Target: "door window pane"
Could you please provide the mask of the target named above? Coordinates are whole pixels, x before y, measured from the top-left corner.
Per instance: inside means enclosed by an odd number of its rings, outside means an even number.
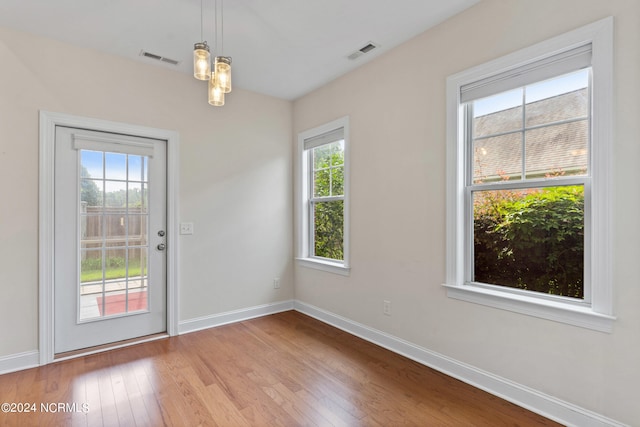
[[[143,156],[128,155],[128,178],[130,182],[133,181],[138,182],[147,181],[147,158]]]
[[[127,155],[119,153],[112,153],[106,152],[104,158],[105,156],[105,178],[113,180],[127,180],[127,171],[126,167],[127,161]]]
[[[80,183],[81,187],[81,200],[87,207],[102,206],[103,204],[103,187],[102,189],[103,181],[101,180],[91,179],[87,178],[83,178]]]
[[[102,215],[81,215],[81,248],[85,249],[94,248],[101,248],[103,241]]]
[[[82,164],[80,182],[80,205],[81,227],[80,246],[82,250],[80,265],[80,319],[84,320],[128,313],[147,309],[148,231],[148,190],[147,175],[148,157],[123,154],[81,150],[80,156]],[[97,177],[87,177],[94,169]],[[95,198],[93,192],[99,193]]]
[[[134,212],[146,213],[148,204],[148,183],[140,182],[128,182],[127,187],[127,196],[129,211]]]
[[[126,240],[127,236],[126,229],[126,218],[125,211],[122,210],[108,209],[102,217],[103,227],[104,231],[103,242],[104,247],[125,247],[127,243]]]
[[[126,182],[118,181],[104,181],[105,189],[105,207],[126,207]]]
[[[81,150],[81,176],[84,177],[98,179],[103,179],[103,152],[94,151],[86,150]]]
[[[103,278],[103,268],[102,249],[96,250],[81,250],[80,276],[81,275],[80,280],[82,284],[93,282],[101,282]]]
[[[129,262],[128,273],[131,280],[136,280],[140,283],[134,284],[138,286],[130,285],[130,288],[140,288],[145,286],[145,282],[147,275],[147,247],[141,247],[137,248],[128,248],[129,259],[128,257]]]

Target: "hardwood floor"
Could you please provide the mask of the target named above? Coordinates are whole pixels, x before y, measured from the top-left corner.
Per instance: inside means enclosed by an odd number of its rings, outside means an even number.
[[[393,426],[404,425],[427,426],[548,426],[557,424],[496,397],[297,312],[290,311],[225,326],[55,363],[42,367],[0,376],[0,402],[14,403],[17,411],[27,405],[36,412],[0,413],[0,426],[244,426]]]

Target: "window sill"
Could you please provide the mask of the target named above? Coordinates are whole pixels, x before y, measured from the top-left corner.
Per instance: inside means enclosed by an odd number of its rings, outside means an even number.
[[[615,317],[595,312],[590,307],[582,307],[555,301],[550,301],[532,297],[519,295],[466,285],[460,286],[444,284],[448,297],[532,316],[567,324],[607,333],[612,333]]]
[[[312,258],[296,258],[298,264],[305,267],[324,271],[346,276],[350,276],[350,267],[345,266],[343,263],[333,262],[328,260]]]

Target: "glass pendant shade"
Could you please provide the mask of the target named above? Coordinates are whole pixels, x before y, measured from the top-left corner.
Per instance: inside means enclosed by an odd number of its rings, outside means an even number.
[[[215,72],[213,77],[209,80],[208,91],[208,101],[210,105],[217,106],[223,106],[225,102],[224,90],[215,84]]]
[[[225,93],[231,92],[231,57],[219,56],[215,57],[214,65],[213,80],[215,80],[214,85],[220,88]]]
[[[193,60],[194,62],[194,77],[199,80],[209,80],[211,76],[211,69],[210,54],[209,47],[205,41],[201,43],[196,43],[194,46]]]

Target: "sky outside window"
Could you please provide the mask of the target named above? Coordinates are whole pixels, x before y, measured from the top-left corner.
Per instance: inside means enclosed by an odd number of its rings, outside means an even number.
[[[530,103],[588,87],[590,70],[588,68],[527,86],[526,87],[526,103]],[[519,88],[474,101],[474,117],[478,117],[516,107],[522,104],[523,94],[523,89]]]

